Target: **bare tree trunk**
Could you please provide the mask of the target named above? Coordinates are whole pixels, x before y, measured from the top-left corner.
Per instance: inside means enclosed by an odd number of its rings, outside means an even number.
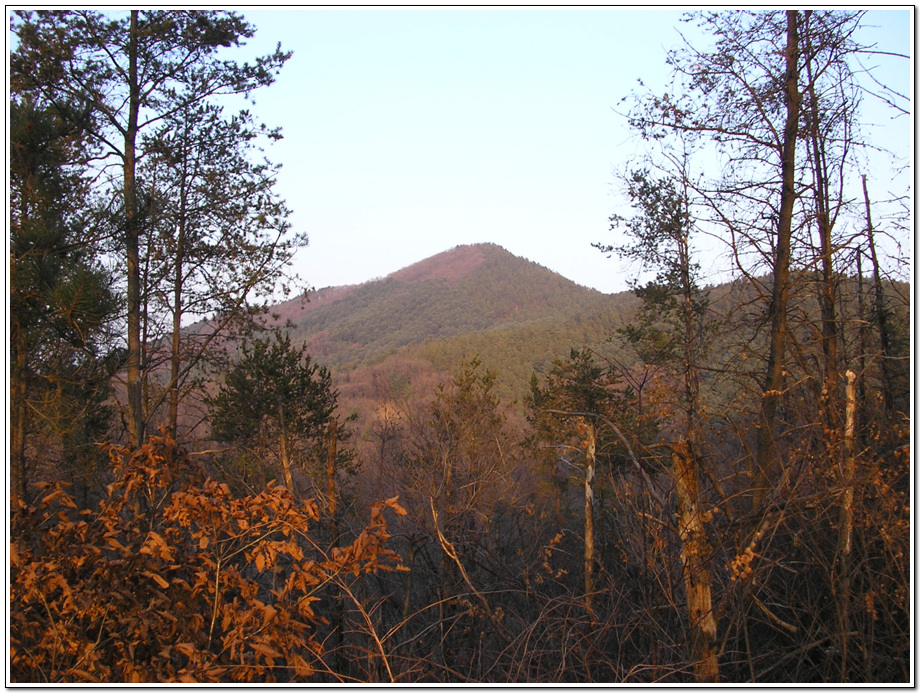
[[[775,426],[777,409],[782,397],[784,382],[785,353],[787,330],[786,318],[789,295],[792,219],[795,196],[795,153],[801,97],[798,88],[798,12],[790,9],[787,13],[787,29],[785,90],[786,114],[782,150],[780,207],[773,263],[773,289],[770,307],[771,328],[768,360],[763,386],[754,477],[754,504],[758,507],[767,495],[774,472]]]
[[[865,303],[865,294],[862,265],[862,250],[857,248],[856,256],[857,268],[857,301],[858,335],[858,351],[857,362],[860,376],[857,391],[858,411],[866,412],[866,389],[865,384],[866,356],[868,349],[868,321]]]
[[[290,459],[289,457],[288,444],[283,406],[282,402],[278,401],[278,413],[280,428],[280,449],[281,459],[286,488],[293,494],[294,491]]]
[[[696,680],[700,683],[715,683],[719,681],[717,626],[712,607],[711,577],[707,563],[711,554],[707,539],[699,502],[698,474],[691,450],[685,441],[680,440],[672,447],[672,462],[675,485],[678,501],[678,526],[682,549],[683,570],[690,634],[690,646]]]
[[[839,430],[840,421],[838,407],[838,341],[836,311],[836,289],[833,262],[832,229],[830,210],[830,198],[825,151],[819,132],[820,112],[810,56],[806,63],[808,78],[809,110],[809,138],[811,146],[814,178],[815,215],[819,238],[822,275],[818,296],[822,325],[822,348],[824,359],[824,373],[823,392],[826,407],[825,421],[829,431]],[[811,56],[811,29],[808,23],[811,12],[807,9],[805,38],[807,55]]]
[[[175,440],[178,435],[178,415],[180,395],[179,390],[179,378],[181,363],[181,308],[179,304],[181,297],[181,248],[182,242],[180,233],[180,238],[178,242],[176,274],[174,296],[176,304],[173,315],[173,319],[170,361],[169,406],[167,428],[170,436]]]
[[[867,190],[866,176],[862,175],[862,181],[866,212],[868,245],[873,269],[874,315],[878,328],[881,347],[880,362],[882,373],[882,391],[884,408],[889,421],[893,418],[894,413],[893,392],[893,379],[889,363],[891,351],[891,340],[884,289],[881,279],[881,274],[874,239],[874,228],[872,223],[869,198]]]
[[[448,667],[452,667],[453,661],[451,652],[447,645],[447,639],[448,635],[446,623],[448,603],[453,595],[452,583],[453,579],[453,565],[442,546],[441,557],[441,568],[438,609],[440,634],[439,651],[441,662]],[[445,523],[446,532],[451,510],[452,488],[452,462],[449,455],[441,452],[444,471],[443,484],[445,502],[444,507],[448,518]],[[442,532],[435,518],[435,538]],[[432,502],[433,518],[436,514],[433,502]]]
[[[10,469],[11,477],[10,498],[20,498],[23,502],[28,502],[28,484],[25,453],[28,408],[26,400],[28,392],[27,378],[28,366],[27,345],[22,323],[15,311],[10,311],[11,351],[15,356],[11,359],[10,382]],[[9,278],[11,287],[17,286],[17,260],[11,253]],[[21,227],[27,223],[29,216],[28,207],[23,198],[17,224]]]
[[[584,521],[585,525],[584,534],[584,564],[586,605],[593,618],[595,583],[594,569],[595,565],[594,510],[594,485],[596,466],[596,430],[593,422],[586,422],[585,445],[585,492]]]
[[[182,174],[180,181],[180,194],[175,259],[175,271],[173,289],[173,314],[172,339],[170,359],[169,410],[167,428],[173,438],[177,438],[179,400],[180,400],[179,384],[181,363],[181,324],[183,312],[184,274],[185,245],[187,232],[188,178],[188,164],[185,146],[188,131],[187,126],[183,135],[183,149],[181,157]]]
[[[840,625],[841,681],[847,681],[846,673],[848,654],[848,633],[850,629],[850,617],[849,610],[851,594],[850,558],[852,551],[854,483],[855,475],[855,455],[856,375],[848,370],[846,374],[847,379],[842,474],[843,497],[841,502],[840,521],[840,532],[838,542],[838,579],[837,584]]]

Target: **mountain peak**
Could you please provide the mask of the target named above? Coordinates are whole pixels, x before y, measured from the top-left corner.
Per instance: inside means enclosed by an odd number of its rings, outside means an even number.
[[[399,270],[391,274],[388,278],[404,283],[413,283],[430,280],[444,280],[449,284],[453,284],[459,280],[471,274],[486,260],[488,255],[497,251],[508,253],[502,247],[489,243],[481,243],[470,245],[460,245]]]
[[[300,300],[273,308],[282,321],[290,320],[294,337],[309,344],[312,356],[322,363],[332,366],[354,363],[415,344],[513,326],[564,322],[574,315],[595,313],[607,299],[603,294],[580,286],[536,263],[516,256],[498,245],[483,243],[458,246],[395,272],[385,278],[354,286],[324,289],[316,293],[307,304]]]

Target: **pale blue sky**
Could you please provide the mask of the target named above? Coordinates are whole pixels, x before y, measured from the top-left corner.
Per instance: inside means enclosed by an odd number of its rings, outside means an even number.
[[[361,282],[384,275],[456,245],[489,241],[548,267],[581,284],[609,292],[626,290],[627,268],[591,247],[593,241],[611,242],[608,218],[614,212],[627,213],[614,193],[615,171],[638,152],[639,144],[613,109],[642,79],[649,87],[665,84],[665,52],[681,40],[676,30],[690,31],[677,10],[399,10],[279,9],[242,12],[259,30],[246,51],[269,53],[277,42],[294,53],[275,85],[258,93],[256,113],[270,125],[283,127],[284,140],[270,149],[270,159],[284,164],[278,187],[292,209],[295,229],[308,232],[311,244],[297,255],[296,270],[313,288]],[[883,41],[887,51],[911,52],[910,12],[872,12],[866,24],[881,24],[882,30],[867,30],[864,40]],[[911,140],[913,129],[905,117],[886,127],[896,146]],[[892,77],[903,92],[911,89],[910,64],[903,60]]]

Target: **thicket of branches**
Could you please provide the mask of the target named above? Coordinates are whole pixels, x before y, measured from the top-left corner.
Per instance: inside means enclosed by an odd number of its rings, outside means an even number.
[[[368,393],[376,408],[359,427],[341,407],[333,376],[280,331],[267,340],[257,335],[260,298],[283,278],[291,252],[305,239],[288,234],[286,206],[273,194],[269,163],[254,163],[254,139],[279,134],[208,106],[210,97],[268,86],[288,55],[279,51],[248,66],[218,61],[219,52],[253,35],[241,16],[220,12],[131,12],[122,18],[75,10],[15,15],[11,120],[11,346],[10,681],[19,683],[126,682],[900,682],[911,681],[909,293],[898,280],[905,258],[889,251],[905,219],[879,215],[860,167],[871,144],[859,135],[859,100],[870,97],[855,70],[871,51],[855,41],[862,13],[819,11],[727,12],[694,16],[714,42],[710,50],[688,45],[670,55],[675,82],[667,94],[636,93],[627,116],[649,153],[622,173],[630,210],[611,219],[617,238],[599,249],[632,261],[649,281],[633,286],[640,308],[603,354],[573,345],[534,376],[521,415],[496,393],[497,373],[475,357],[456,364],[448,380],[428,370],[378,371]],[[708,290],[698,246],[701,236],[724,239],[736,279]],[[208,315],[205,327],[181,331],[183,315]],[[233,204],[211,188],[214,181],[233,187]]]

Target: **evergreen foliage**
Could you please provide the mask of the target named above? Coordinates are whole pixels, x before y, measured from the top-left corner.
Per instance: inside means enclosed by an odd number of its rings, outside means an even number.
[[[189,200],[171,184],[178,175],[191,187],[194,179],[188,175],[189,158],[172,145],[168,131],[178,127],[178,137],[188,149],[190,116],[220,113],[206,106],[223,95],[250,95],[255,89],[270,85],[290,55],[280,50],[243,65],[219,56],[221,49],[241,45],[255,30],[238,13],[221,11],[132,10],[119,16],[91,10],[17,11],[10,21],[18,42],[10,58],[12,90],[39,102],[69,126],[80,125],[88,150],[83,164],[93,170],[92,191],[103,199],[112,219],[112,247],[118,256],[126,309],[125,416],[128,438],[135,447],[141,445],[154,413],[150,408],[150,372],[160,364],[147,353],[149,342],[161,334],[155,298],[173,289],[173,334],[179,330],[182,312],[196,301],[186,294],[200,289],[201,275],[191,271],[183,284],[182,252],[170,254],[167,264],[176,268],[170,288],[158,272],[163,250],[150,226],[165,207],[180,213],[188,223],[189,203],[200,207],[202,196]],[[238,120],[229,122],[220,135],[230,135],[230,144],[213,139],[208,164],[212,171],[233,167],[233,188],[222,192],[219,184],[228,180],[211,180],[207,205],[235,216],[233,225],[213,228],[213,215],[206,231],[223,239],[210,245],[226,257],[257,257],[271,269],[256,276],[273,289],[300,238],[287,238],[286,208],[272,199],[270,175],[239,156],[251,134]],[[220,280],[249,283],[246,263],[225,264]],[[188,234],[174,233],[175,238],[192,246],[202,231],[192,219]],[[149,176],[158,157],[172,158],[176,166]],[[195,137],[205,136],[214,119],[194,123]],[[168,396],[178,394],[176,355]],[[221,146],[236,155],[229,163],[215,155]],[[241,206],[220,202],[224,192],[240,198]],[[239,180],[257,188],[240,195]],[[246,292],[231,308],[245,308]],[[192,251],[193,263],[204,259]]]
[[[251,452],[271,451],[282,465],[288,490],[294,492],[292,472],[295,458],[310,454],[313,449],[322,446],[335,413],[338,393],[332,386],[328,369],[313,363],[305,347],[293,348],[289,335],[277,333],[273,340],[259,339],[243,345],[241,359],[226,373],[218,393],[210,402],[213,435],[217,440],[234,443]],[[304,466],[305,458],[298,466]]]
[[[10,321],[11,449],[13,493],[26,500],[29,478],[41,471],[35,467],[51,463],[37,452],[58,449],[67,469],[73,472],[71,479],[85,488],[100,460],[93,443],[103,440],[110,424],[109,381],[121,355],[112,349],[112,328],[120,305],[112,288],[113,279],[99,259],[99,231],[90,199],[86,199],[86,182],[75,163],[82,154],[83,132],[29,99],[13,99],[10,104]]]

